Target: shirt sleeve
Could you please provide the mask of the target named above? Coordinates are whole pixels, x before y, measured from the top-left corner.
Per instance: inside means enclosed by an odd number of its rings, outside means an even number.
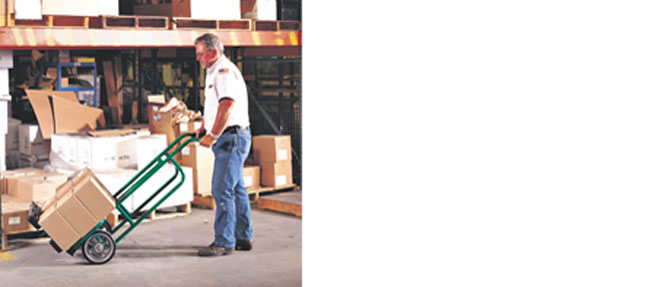
[[[237,100],[236,91],[236,77],[235,72],[230,69],[232,68],[221,68],[217,70],[217,74],[215,78],[215,85],[218,98],[218,101],[227,98],[231,99],[235,101]]]

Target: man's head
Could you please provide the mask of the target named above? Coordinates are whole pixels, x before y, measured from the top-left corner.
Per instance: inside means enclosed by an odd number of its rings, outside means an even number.
[[[195,46],[196,60],[199,61],[202,67],[206,68],[210,66],[218,60],[223,54],[224,48],[222,43],[220,39],[215,35],[211,33],[206,33],[199,37],[195,41]]]

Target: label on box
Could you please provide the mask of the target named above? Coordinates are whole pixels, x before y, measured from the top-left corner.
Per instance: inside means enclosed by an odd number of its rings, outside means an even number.
[[[279,149],[281,150],[277,150],[277,161],[288,160],[288,150],[284,149]]]
[[[184,155],[188,155],[186,156],[190,155],[190,150],[188,146],[185,146],[181,151],[183,156]]]
[[[186,123],[181,123],[179,126],[179,128],[180,132],[184,132],[188,131],[188,124]]]
[[[8,220],[8,224],[11,225],[20,224],[21,220],[20,222],[20,218],[19,216],[17,217],[10,217]]]
[[[154,111],[158,111],[159,107],[158,109],[158,106],[153,106],[152,109]]]
[[[252,186],[253,180],[252,181],[252,176],[245,176],[244,179],[245,187],[247,187]]]
[[[286,185],[287,184],[287,180],[286,175],[275,176],[275,185],[278,186]]]

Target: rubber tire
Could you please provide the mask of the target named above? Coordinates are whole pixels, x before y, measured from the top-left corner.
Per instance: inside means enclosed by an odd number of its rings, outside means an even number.
[[[113,238],[112,238],[111,234],[103,230],[98,230],[92,234],[83,244],[82,248],[82,252],[87,261],[93,264],[102,264],[106,263],[111,260],[115,253],[116,249],[116,245]],[[111,252],[109,252],[108,257],[96,259],[88,255],[90,247],[90,243],[93,238],[98,237],[96,236],[100,236],[108,241],[108,247],[111,248]]]

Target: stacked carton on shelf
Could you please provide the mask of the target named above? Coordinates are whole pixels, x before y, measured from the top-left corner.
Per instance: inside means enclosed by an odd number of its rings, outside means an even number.
[[[290,136],[286,135],[279,136],[273,135],[262,135],[253,137],[253,141],[252,145],[255,162],[259,163],[261,168],[261,183],[263,186],[278,187],[290,185],[293,183],[292,174],[292,162]]]

